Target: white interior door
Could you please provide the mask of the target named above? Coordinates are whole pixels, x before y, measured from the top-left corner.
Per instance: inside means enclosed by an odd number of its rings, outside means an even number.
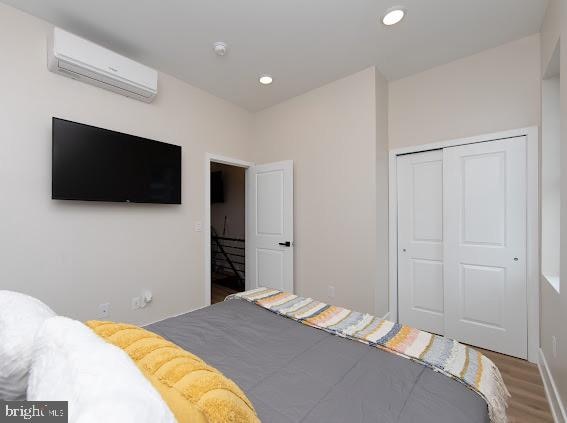
[[[293,282],[293,160],[273,163],[250,167],[247,174],[248,186],[249,210],[247,236],[247,273],[249,281],[248,289],[264,286],[289,292],[294,291]]]
[[[466,343],[522,358],[527,356],[526,239],[526,138],[517,138],[453,147],[444,149],[444,207],[445,223],[444,262],[446,335]]]
[[[398,187],[398,306],[400,323],[438,334],[444,334],[444,295],[443,272],[443,153],[441,149],[427,152],[399,156],[397,160]]]

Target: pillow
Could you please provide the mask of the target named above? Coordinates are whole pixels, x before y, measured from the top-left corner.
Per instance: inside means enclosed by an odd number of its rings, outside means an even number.
[[[179,423],[259,423],[254,407],[243,391],[231,380],[196,356],[153,333],[132,325],[92,321],[87,323],[98,335],[127,352],[132,359],[160,393],[171,409]]]
[[[140,372],[128,355],[118,348],[105,342],[82,323],[63,317],[52,317],[46,321],[38,331],[35,340],[27,394],[28,400],[47,401],[51,400],[69,401],[68,421],[82,423],[172,423],[176,420],[158,393]]]
[[[30,367],[32,347],[36,332],[45,320],[55,315],[49,307],[35,298],[16,292],[0,290],[0,400],[10,400],[25,399],[29,371]]]

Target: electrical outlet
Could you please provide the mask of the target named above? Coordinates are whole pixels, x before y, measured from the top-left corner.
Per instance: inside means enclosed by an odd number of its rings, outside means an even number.
[[[552,336],[552,353],[554,358],[557,358],[557,338],[556,336]]]
[[[102,303],[104,304],[99,304],[98,309],[98,317],[101,318],[105,318],[109,316],[110,310],[110,303]]]
[[[132,310],[136,310],[140,308],[141,308],[141,298],[139,297],[134,297],[133,299],[132,297],[131,306]]]
[[[335,287],[330,285],[328,287],[328,294],[330,298],[334,298],[335,296]]]
[[[194,228],[195,232],[201,232],[202,230],[202,222],[198,221],[194,223]]]

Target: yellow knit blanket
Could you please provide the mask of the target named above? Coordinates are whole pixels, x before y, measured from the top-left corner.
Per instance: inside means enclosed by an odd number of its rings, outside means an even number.
[[[124,350],[132,359],[147,378],[159,392],[177,419],[181,423],[256,423],[260,421],[252,404],[242,390],[231,380],[196,356],[184,350],[154,333],[147,331],[136,326],[109,322],[90,321],[85,324],[106,341]]]

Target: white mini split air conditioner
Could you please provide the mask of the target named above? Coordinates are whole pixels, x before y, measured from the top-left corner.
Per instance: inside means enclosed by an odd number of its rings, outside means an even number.
[[[55,27],[53,35],[48,41],[48,68],[53,72],[63,75],[145,102],[151,102],[157,94],[157,85],[158,75],[157,71],[91,42]]]

